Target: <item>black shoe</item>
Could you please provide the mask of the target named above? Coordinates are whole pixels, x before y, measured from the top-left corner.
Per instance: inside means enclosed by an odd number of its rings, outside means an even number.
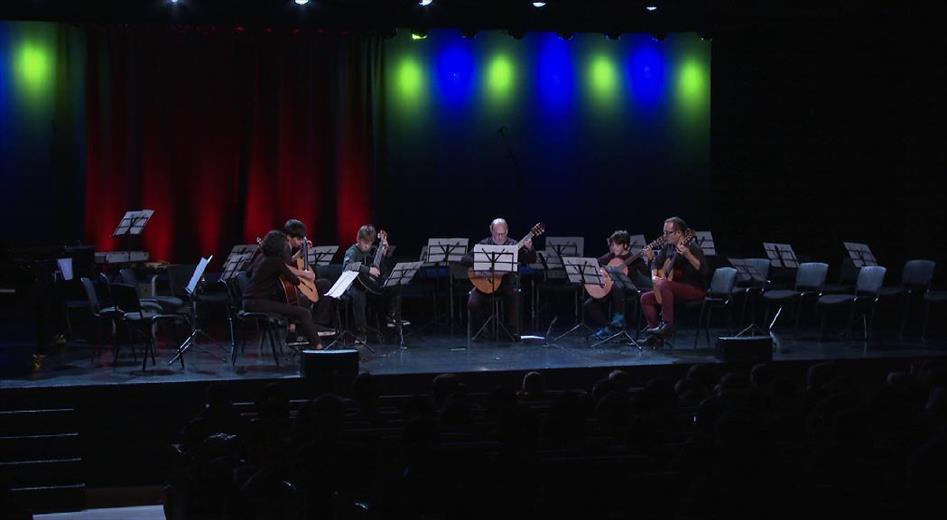
[[[664,338],[671,338],[674,334],[674,329],[673,324],[663,322],[660,327],[660,329],[657,334]]]
[[[666,327],[666,323],[662,321],[658,325],[654,327],[646,328],[643,332],[647,335],[653,335],[660,334],[665,327]]]

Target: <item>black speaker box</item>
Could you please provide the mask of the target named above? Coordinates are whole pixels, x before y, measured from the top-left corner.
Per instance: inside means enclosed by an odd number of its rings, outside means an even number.
[[[350,349],[342,350],[304,350],[300,358],[301,362],[300,372],[304,385],[312,396],[326,393],[347,394],[359,370],[359,354],[357,350]]]
[[[735,336],[731,337],[719,337],[716,342],[715,357],[727,363],[752,363],[767,362],[772,360],[773,342],[771,336]]]

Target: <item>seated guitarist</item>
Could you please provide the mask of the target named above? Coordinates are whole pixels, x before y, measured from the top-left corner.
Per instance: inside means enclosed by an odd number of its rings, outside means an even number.
[[[695,242],[685,245],[683,241],[688,228],[684,220],[678,217],[671,217],[664,222],[663,233],[667,243],[658,251],[645,250],[643,254],[651,263],[654,289],[641,295],[642,309],[649,327],[645,332],[651,336],[672,337],[674,330],[674,304],[703,299],[706,293],[705,281],[710,271],[708,263],[700,248]],[[666,272],[662,272],[667,260],[674,256],[674,262]],[[666,279],[673,272],[673,280]],[[661,320],[659,323],[658,312],[660,307]]]
[[[349,247],[345,252],[342,264],[347,269],[358,270],[361,276],[367,275],[373,277],[380,285],[383,281],[381,269],[372,265],[373,259],[371,252],[376,239],[379,239],[379,247],[385,247],[385,260],[391,257],[392,251],[388,246],[387,237],[383,232],[379,235],[373,225],[363,225],[358,230],[355,244]],[[376,296],[368,292],[357,279],[346,294],[352,301],[355,326],[355,334],[359,341],[364,342],[367,332],[367,309],[370,296]],[[387,300],[386,327],[394,327],[401,318],[401,303],[400,290],[394,288],[385,290],[379,299]]]
[[[295,265],[296,261],[302,253],[303,240],[308,241],[307,227],[302,221],[295,219],[290,219],[283,225],[283,232],[287,235],[291,250],[290,265]],[[314,320],[318,327],[330,328],[333,321],[333,304],[330,298],[320,298],[314,303],[309,301],[301,292],[299,298],[299,304],[312,309]],[[332,284],[329,280],[322,278],[317,278],[315,282],[318,293],[321,297],[328,292]],[[312,246],[311,241],[308,246]]]
[[[517,273],[505,274],[496,295],[503,299],[506,316],[506,326],[515,340],[519,340],[517,286]],[[468,307],[471,317],[472,330],[477,331],[482,323],[486,321],[491,303],[491,296],[474,288],[470,291],[468,299]],[[491,236],[477,243],[484,245],[516,245],[517,241],[508,236],[508,223],[500,217],[491,222],[490,227]],[[536,253],[531,239],[527,239],[518,254],[519,264],[536,263]],[[469,265],[473,265],[473,257],[472,252],[463,258],[463,262]]]
[[[308,342],[311,348],[322,349],[323,347],[313,322],[312,312],[308,308],[281,301],[275,296],[281,292],[280,277],[284,277],[294,285],[298,285],[301,279],[315,281],[314,271],[301,271],[287,264],[291,256],[290,242],[286,234],[278,230],[272,230],[265,235],[261,242],[261,255],[258,255],[249,270],[250,276],[249,284],[243,294],[243,309],[249,312],[262,312],[280,315],[295,323]]]
[[[626,325],[626,291],[622,289],[613,289],[606,297],[598,299],[590,297],[584,302],[585,315],[591,323],[601,328],[593,335],[598,339],[604,339],[616,332],[624,329]],[[631,256],[630,245],[630,234],[624,230],[617,230],[608,237],[609,253],[598,258],[599,265],[606,266],[614,259],[626,260]],[[638,258],[628,266],[630,279],[640,287],[650,286],[648,266],[642,258]],[[613,316],[609,322],[605,314],[605,309],[610,302]]]

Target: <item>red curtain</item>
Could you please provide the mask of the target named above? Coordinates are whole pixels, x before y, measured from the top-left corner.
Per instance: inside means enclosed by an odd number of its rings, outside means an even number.
[[[86,108],[87,138],[85,237],[101,251],[128,248],[110,235],[125,209],[152,208],[156,212],[138,245],[159,259],[186,263],[213,252],[221,260],[235,243],[248,243],[292,217],[306,221],[314,243],[344,244],[353,239],[357,226],[370,221],[373,113],[378,42],[368,38],[300,32],[246,31],[240,28],[89,28],[87,43]]]

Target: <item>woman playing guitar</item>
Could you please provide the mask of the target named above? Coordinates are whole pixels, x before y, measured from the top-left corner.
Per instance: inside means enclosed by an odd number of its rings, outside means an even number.
[[[625,329],[625,304],[626,296],[624,290],[613,290],[613,283],[604,267],[619,268],[629,275],[629,268],[633,269],[632,278],[643,278],[647,281],[648,273],[648,267],[640,254],[632,255],[630,249],[630,234],[624,230],[617,230],[608,237],[609,253],[598,258],[599,265],[603,266],[602,272],[605,282],[604,286],[594,284],[588,285],[586,289],[590,296],[584,303],[585,314],[591,322],[600,327],[594,335],[599,339],[608,338],[616,330]],[[610,322],[606,319],[605,310],[607,303],[611,303],[612,317]]]
[[[280,281],[281,277],[293,285],[299,285],[302,280],[315,281],[315,273],[310,270],[300,270],[288,265],[291,255],[291,248],[287,235],[280,230],[271,230],[260,241],[261,255],[258,255],[250,268],[250,280],[243,294],[243,309],[250,312],[262,312],[282,315],[296,324],[309,343],[311,348],[321,349],[322,345],[313,321],[312,313],[308,308],[274,299],[274,294],[283,291]]]
[[[660,249],[654,250],[648,247],[643,252],[646,259],[651,261],[654,289],[641,295],[642,309],[649,327],[645,332],[651,336],[669,337],[673,335],[674,327],[674,304],[704,299],[706,279],[709,274],[709,267],[700,248],[694,241],[695,235],[680,217],[671,217],[665,221],[663,231],[665,243]],[[661,322],[657,316],[660,308]]]

